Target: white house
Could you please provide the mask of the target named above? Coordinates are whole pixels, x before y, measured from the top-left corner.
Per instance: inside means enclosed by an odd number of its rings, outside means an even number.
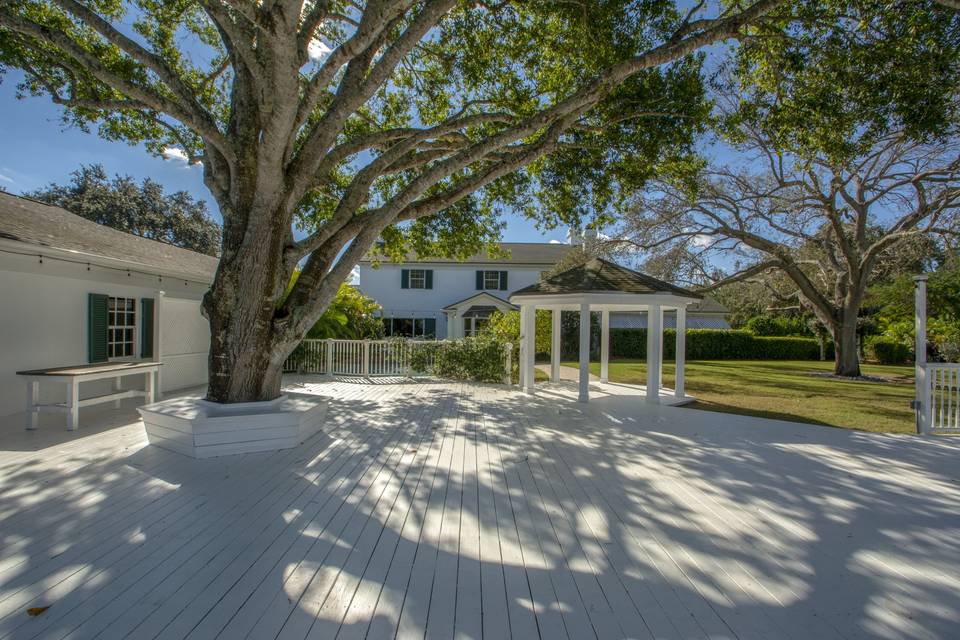
[[[508,300],[510,293],[534,284],[572,249],[572,245],[555,243],[502,243],[506,256],[492,258],[484,251],[461,261],[440,258],[418,259],[411,254],[403,264],[379,262],[369,256],[358,265],[360,290],[381,305],[387,335],[445,339],[469,336],[485,323],[492,312],[517,310]],[[690,306],[687,318],[687,328],[729,328],[724,307],[712,299],[707,298]],[[610,328],[646,328],[646,313],[610,313]],[[675,320],[671,311],[664,319],[665,326],[673,328]]]
[[[162,392],[206,383],[209,325],[200,313],[200,299],[211,284],[218,259],[109,228],[75,215],[63,209],[0,192],[0,398],[0,416],[24,410],[26,386],[16,371],[116,360],[161,360],[158,388]],[[107,380],[90,382],[81,387],[81,398],[106,392],[97,385],[110,384]],[[46,394],[63,393],[55,387],[41,390]],[[49,397],[40,402],[63,402],[63,398]]]
[[[505,256],[492,258],[484,251],[462,261],[440,258],[418,259],[410,255],[404,264],[377,261],[368,257],[358,265],[360,290],[381,305],[387,336],[455,338],[473,335],[495,310],[506,311],[517,309],[506,300],[511,292],[533,284],[571,250],[571,245],[540,243],[502,243]]]

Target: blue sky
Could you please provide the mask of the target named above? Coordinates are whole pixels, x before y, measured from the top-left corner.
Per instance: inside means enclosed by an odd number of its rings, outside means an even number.
[[[185,190],[208,202],[210,210],[218,217],[217,208],[203,184],[200,167],[188,166],[180,160],[166,160],[151,156],[141,147],[101,140],[94,132],[86,133],[74,128],[64,128],[60,121],[60,108],[45,98],[17,99],[15,87],[20,78],[20,73],[11,71],[0,80],[0,186],[10,193],[17,194],[34,190],[53,182],[63,183],[69,181],[69,174],[83,164],[101,163],[109,176],[118,173],[131,175],[138,180],[148,177],[162,184],[169,191]],[[565,239],[566,229],[559,229],[543,234],[529,221],[519,216],[507,215],[504,241],[544,242]]]

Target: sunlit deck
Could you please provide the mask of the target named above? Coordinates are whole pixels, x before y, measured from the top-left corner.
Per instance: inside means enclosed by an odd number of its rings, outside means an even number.
[[[148,446],[131,401],[118,410],[82,409],[79,432],[65,432],[61,420],[24,433],[22,415],[6,420],[0,432],[0,638],[245,638],[479,637],[491,638],[955,638],[960,624],[960,440],[883,436],[644,404],[642,398],[620,393],[595,394],[589,405],[579,404],[573,384],[544,385],[534,397],[495,386],[424,383],[388,384],[323,383],[300,379],[289,382],[332,398],[325,430],[296,450],[198,460]],[[27,615],[33,607],[50,607],[38,616]]]

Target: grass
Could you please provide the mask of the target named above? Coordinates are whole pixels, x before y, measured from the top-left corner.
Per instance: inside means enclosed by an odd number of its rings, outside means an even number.
[[[809,361],[690,361],[686,367],[686,392],[698,399],[687,407],[691,408],[804,422],[876,432],[913,433],[915,429],[914,414],[909,402],[914,398],[913,368],[909,366],[861,365],[864,375],[888,378],[889,382],[848,381],[819,377],[813,374],[832,372],[832,363]],[[611,381],[632,384],[645,384],[646,368],[644,361],[619,360],[610,362],[609,376]],[[664,362],[664,386],[673,388],[675,370],[674,362]],[[591,372],[599,375],[599,363],[591,363]],[[575,367],[577,363],[564,363]]]

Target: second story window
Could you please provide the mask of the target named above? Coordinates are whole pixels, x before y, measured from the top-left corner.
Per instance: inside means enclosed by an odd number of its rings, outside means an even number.
[[[507,290],[507,271],[485,270],[476,271],[476,290]]]
[[[433,271],[428,269],[403,269],[401,272],[401,288],[406,289],[433,289]]]
[[[426,277],[425,270],[419,269],[412,269],[410,272],[410,288],[415,289],[422,289],[426,288]]]

